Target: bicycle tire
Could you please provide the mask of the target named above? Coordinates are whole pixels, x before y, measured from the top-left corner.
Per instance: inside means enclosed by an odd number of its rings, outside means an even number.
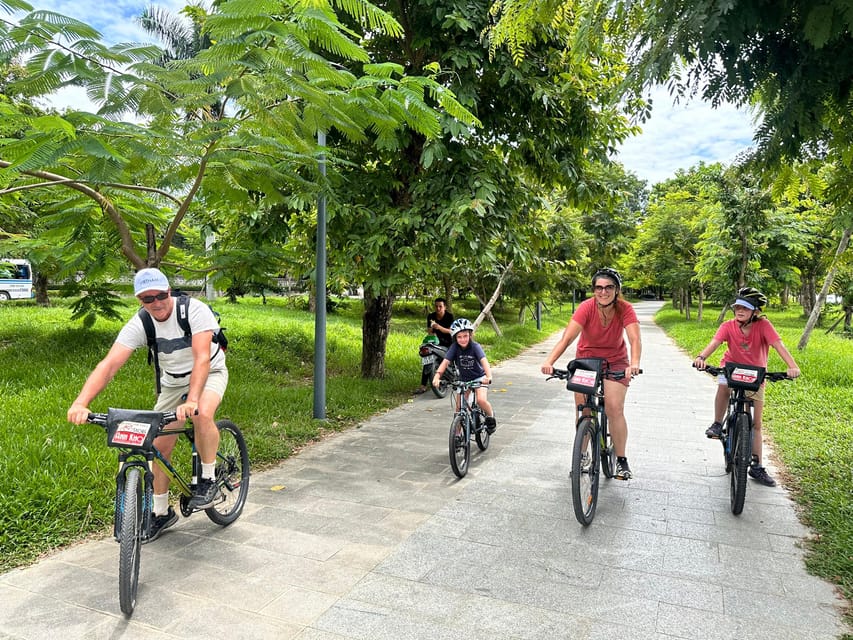
[[[490,435],[485,426],[485,418],[484,414],[478,413],[474,415],[474,420],[475,440],[480,451],[484,451],[488,449],[490,442]]]
[[[449,433],[449,452],[451,468],[456,476],[461,479],[467,474],[470,458],[470,433],[467,423],[467,419],[461,414],[454,416]]]
[[[601,451],[600,451],[602,474],[608,479],[614,478],[616,460],[615,449],[610,432],[606,430],[606,426],[602,423]]]
[[[440,380],[438,386],[433,385],[434,377],[440,363],[433,359],[432,363],[428,365],[430,370],[428,375],[429,385],[434,395],[439,398],[443,398],[446,397],[449,390],[449,383],[447,379],[448,373],[447,371]]]
[[[598,427],[594,418],[584,416],[578,424],[575,435],[571,468],[571,484],[573,509],[578,522],[584,526],[588,526],[593,520],[597,505],[599,472],[600,450]],[[589,464],[587,468],[583,468],[582,459],[584,452],[588,454]]]
[[[133,467],[126,473],[124,490],[121,509],[122,515],[119,560],[119,597],[121,611],[128,616],[132,614],[136,603],[141,555],[142,513],[143,501],[139,468]]]
[[[751,441],[750,416],[744,413],[738,415],[736,421],[736,432],[732,442],[734,448],[732,453],[733,467],[730,480],[731,498],[731,509],[733,514],[738,515],[742,512],[744,506],[747,480],[747,473],[751,458]]]
[[[219,495],[214,505],[204,510],[211,522],[224,526],[231,524],[241,515],[249,491],[250,463],[248,451],[244,436],[236,425],[228,420],[220,420],[216,422],[220,435],[220,440],[216,462],[216,480],[219,491]]]

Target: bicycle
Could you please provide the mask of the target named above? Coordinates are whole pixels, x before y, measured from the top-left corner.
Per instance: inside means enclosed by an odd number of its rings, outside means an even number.
[[[753,431],[753,423],[752,416],[753,400],[745,395],[747,391],[757,391],[765,380],[773,381],[790,380],[786,372],[767,372],[765,368],[754,365],[735,363],[728,363],[723,367],[706,366],[703,370],[716,378],[721,375],[725,375],[730,394],[727,410],[723,423],[722,442],[726,474],[730,474],[730,504],[732,513],[737,516],[742,512],[745,501],[748,468],[751,462]]]
[[[615,380],[625,379],[625,371],[607,371],[607,361],[600,358],[582,358],[570,361],[565,369],[554,368],[546,380],[554,378],[567,381],[567,390],[584,394],[584,402],[577,405],[577,419],[570,473],[573,509],[576,517],[580,524],[587,526],[593,521],[597,505],[600,471],[609,480],[615,475],[616,457],[605,411],[604,378]]]
[[[449,450],[451,467],[458,478],[463,478],[467,473],[470,460],[470,442],[473,435],[479,450],[484,451],[489,447],[490,435],[485,425],[485,414],[477,403],[475,390],[484,385],[478,381],[471,381],[467,382],[454,380],[449,383],[453,391],[451,402],[454,402],[454,413],[449,434]]]
[[[90,413],[87,422],[101,426],[107,434],[107,446],[118,448],[119,471],[116,476],[116,486],[113,536],[120,545],[119,558],[119,598],[121,611],[129,617],[136,606],[141,555],[141,545],[148,540],[152,520],[153,488],[152,463],[156,463],[171,480],[173,489],[179,493],[179,507],[184,517],[189,517],[195,510],[188,505],[201,473],[201,461],[195,447],[194,430],[190,420],[179,428],[164,429],[177,419],[176,413],[120,409],[109,409],[107,413]],[[250,469],[248,450],[244,438],[238,427],[228,420],[218,420],[216,424],[220,432],[220,443],[217,453],[215,474],[219,495],[212,506],[203,509],[210,520],[222,526],[229,525],[240,516],[248,494]],[[183,436],[190,442],[191,474],[189,481],[154,445],[154,438],[166,435]]]

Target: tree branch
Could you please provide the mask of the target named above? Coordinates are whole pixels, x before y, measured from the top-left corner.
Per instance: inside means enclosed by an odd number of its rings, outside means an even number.
[[[122,252],[134,266],[142,269],[145,265],[145,261],[138,255],[129,227],[110,200],[100,192],[80,182],[69,179],[63,176],[44,171],[26,170],[21,173],[76,190],[95,201],[115,226],[120,236]],[[0,168],[8,168],[13,164],[0,159]]]

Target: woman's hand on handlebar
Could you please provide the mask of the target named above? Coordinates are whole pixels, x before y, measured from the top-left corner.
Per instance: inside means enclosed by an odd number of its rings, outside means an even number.
[[[549,375],[553,374],[554,370],[553,364],[545,363],[543,363],[540,369],[543,374]]]

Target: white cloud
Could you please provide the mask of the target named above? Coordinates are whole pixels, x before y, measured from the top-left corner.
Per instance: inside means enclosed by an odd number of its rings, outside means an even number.
[[[748,111],[726,104],[715,109],[709,104],[696,99],[676,105],[663,87],[652,92],[653,104],[652,117],[643,126],[643,133],[626,141],[622,146],[616,159],[628,169],[652,185],[673,177],[677,169],[688,169],[702,161],[707,164],[718,162],[728,164],[735,160],[736,156],[751,146],[754,132],[753,117]]]
[[[78,0],[42,0],[34,2],[29,0],[36,10],[48,10],[71,17],[86,23],[99,30],[106,44],[113,44],[129,42],[153,42],[152,38],[143,31],[136,20],[147,6],[156,5],[177,13],[188,4],[187,0],[165,0],[150,2],[135,0],[113,0],[97,2],[90,1],[82,3]]]

